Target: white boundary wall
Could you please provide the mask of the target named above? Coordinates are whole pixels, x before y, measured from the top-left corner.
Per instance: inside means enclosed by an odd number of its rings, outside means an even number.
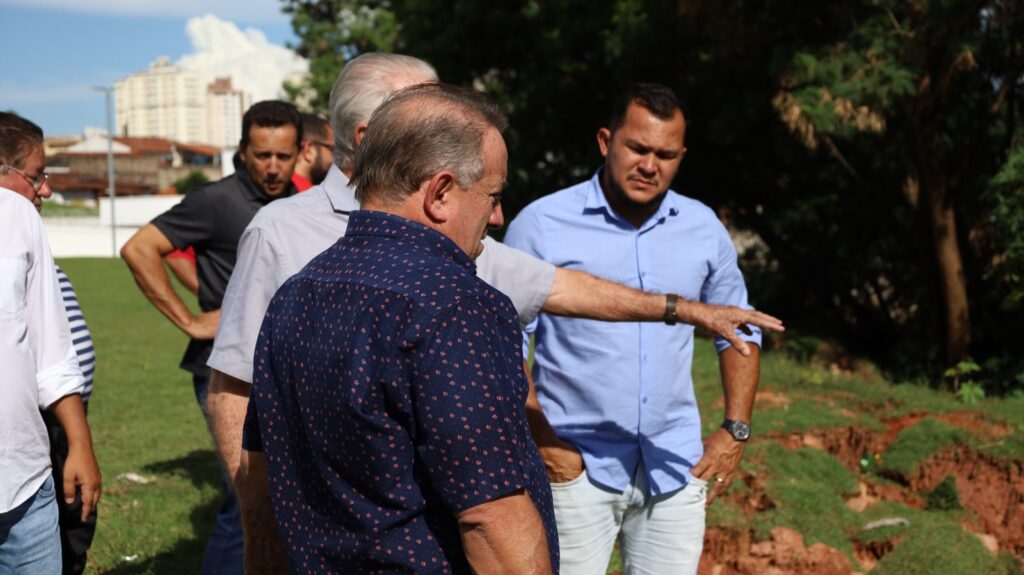
[[[182,200],[183,196],[145,196],[118,198],[115,205],[116,227],[116,242],[112,242],[112,232],[110,222],[110,205],[109,198],[101,198],[99,209],[100,215],[96,217],[48,217],[43,220],[54,257],[119,257],[117,252],[137,230],[158,215],[166,211]],[[112,243],[116,243],[116,249],[112,248]]]

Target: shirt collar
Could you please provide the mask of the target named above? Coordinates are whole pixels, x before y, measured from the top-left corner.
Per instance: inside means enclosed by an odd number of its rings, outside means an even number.
[[[601,185],[601,179],[604,167],[598,169],[592,178],[588,181],[585,192],[584,213],[599,213],[603,212],[616,219],[625,222],[624,218],[614,211],[608,202]],[[676,216],[679,212],[677,200],[672,193],[667,193],[656,212],[640,227],[641,231],[659,223],[663,223],[668,216]]]
[[[359,205],[355,197],[355,190],[349,184],[349,179],[337,166],[332,163],[324,180],[319,186],[323,188],[332,206],[333,211],[339,213],[348,214],[359,209]]]
[[[370,236],[395,238],[408,241],[413,245],[438,257],[451,260],[475,273],[476,269],[475,262],[452,240],[440,232],[421,224],[390,213],[365,210],[358,210],[351,213],[345,237]]]

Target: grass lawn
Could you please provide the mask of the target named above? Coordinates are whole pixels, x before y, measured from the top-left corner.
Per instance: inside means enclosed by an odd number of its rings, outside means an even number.
[[[894,477],[907,477],[928,458],[947,448],[966,446],[996,460],[1024,466],[1024,398],[988,399],[968,408],[950,395],[914,385],[894,385],[869,372],[845,373],[811,362],[798,362],[781,353],[767,353],[762,362],[762,388],[776,399],[759,403],[754,416],[754,436],[741,466],[750,486],[741,477],[709,513],[708,525],[746,533],[760,541],[775,527],[793,528],[803,534],[807,545],[822,542],[847,556],[855,571],[867,571],[858,562],[854,548],[865,539],[890,537],[895,541],[894,550],[879,560],[872,573],[1020,573],[1015,559],[991,554],[962,526],[976,519],[970,510],[958,509],[954,491],[951,508],[920,509],[885,500],[857,513],[843,504],[863,484],[888,486]],[[73,259],[59,261],[75,285],[95,343],[98,363],[89,417],[105,482],[99,524],[90,559],[91,573],[198,573],[204,547],[219,501],[218,471],[211,440],[192,394],[191,376],[177,367],[187,339],[143,298],[122,261],[107,259]],[[855,427],[882,434],[895,418],[909,417],[927,413],[899,431],[884,452],[868,460],[863,469],[851,469],[823,450],[782,445],[786,435]],[[698,340],[693,376],[707,433],[722,420],[721,391],[717,363],[710,341]],[[998,437],[970,432],[941,419],[957,421],[970,415],[1001,427]],[[864,533],[860,529],[866,522],[895,515],[909,519],[909,525]],[[772,504],[753,514],[742,502],[755,491]],[[117,479],[132,472],[150,480],[145,485]],[[621,569],[616,552],[608,573]]]
[[[218,503],[218,470],[212,443],[195,401],[190,376],[177,367],[188,338],[161,316],[139,292],[126,266],[117,259],[72,259],[59,262],[75,286],[93,338],[98,360],[89,418],[105,484],[97,534],[91,550],[90,567],[100,573],[197,573]],[[145,485],[117,480],[117,476],[131,472],[153,480]]]

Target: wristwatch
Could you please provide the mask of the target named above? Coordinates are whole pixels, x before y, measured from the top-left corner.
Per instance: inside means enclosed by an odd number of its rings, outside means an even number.
[[[721,427],[729,432],[735,440],[743,442],[747,441],[750,438],[751,430],[749,423],[741,420],[735,420],[725,419]]]

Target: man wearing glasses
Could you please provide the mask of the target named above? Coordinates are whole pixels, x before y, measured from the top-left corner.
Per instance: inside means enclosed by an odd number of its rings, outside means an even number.
[[[70,504],[80,497],[82,522],[88,518],[99,499],[101,479],[82,402],[84,380],[73,344],[71,331],[62,302],[57,273],[38,211],[42,199],[51,195],[45,171],[42,130],[33,123],[10,113],[0,113],[0,363],[4,370],[0,382],[0,476],[0,572],[59,574],[62,569],[60,534],[58,528],[58,496]],[[69,449],[62,476],[55,482],[51,473],[50,446],[40,408],[53,413],[67,435]]]
[[[325,178],[333,162],[334,134],[332,129],[328,122],[318,115],[310,113],[301,113],[303,140],[295,165],[295,170],[292,176],[292,182],[296,189],[301,192],[321,183]]]

